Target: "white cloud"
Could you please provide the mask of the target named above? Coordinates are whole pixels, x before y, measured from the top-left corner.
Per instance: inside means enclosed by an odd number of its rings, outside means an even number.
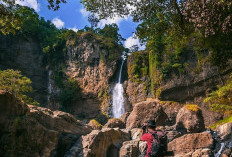
[[[40,11],[40,6],[37,0],[16,0],[16,4],[18,4],[23,6],[27,6],[34,9],[37,13],[38,12]]]
[[[91,13],[84,8],[83,8],[81,9],[80,10],[80,11],[83,17],[88,17],[90,14]]]
[[[65,25],[63,21],[56,17],[56,18],[53,19],[52,22],[56,27],[60,29],[64,27],[64,25]]]
[[[73,32],[77,32],[79,30],[76,26],[72,28],[67,28],[69,29],[75,31]]]
[[[139,48],[139,50],[144,50],[146,48],[145,45],[141,45],[141,44],[138,38],[133,34],[131,37],[127,38],[124,44],[124,45],[126,48],[130,48],[135,45],[137,45]]]
[[[99,22],[99,27],[103,27],[107,24],[111,24],[116,23],[118,25],[122,22],[123,18],[117,16],[113,18],[110,18],[104,19]]]
[[[113,18],[109,18],[100,20],[99,24],[98,22],[98,27],[102,28],[107,24],[112,24],[114,23],[118,25],[124,20],[128,20],[131,19],[131,16],[119,17],[121,16],[116,16]],[[84,8],[83,8],[79,10],[83,17],[88,17],[91,13]],[[98,17],[98,14],[95,14],[96,17]]]
[[[121,17],[117,16],[113,18],[102,19],[99,23],[98,26],[102,28],[103,27],[107,24],[113,24],[114,23],[118,25],[124,20],[126,20],[126,21],[132,18],[129,16]]]

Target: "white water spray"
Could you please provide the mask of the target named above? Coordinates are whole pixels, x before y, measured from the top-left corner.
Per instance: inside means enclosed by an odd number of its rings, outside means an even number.
[[[113,90],[113,117],[116,118],[121,118],[119,117],[125,113],[124,103],[123,90],[123,84],[121,82],[122,71],[125,60],[125,57],[124,59],[123,57],[122,62],[120,69],[119,77],[118,82],[115,86]]]

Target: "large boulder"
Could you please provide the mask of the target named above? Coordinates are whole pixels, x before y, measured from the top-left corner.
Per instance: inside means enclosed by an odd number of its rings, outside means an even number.
[[[141,126],[147,122],[147,121],[151,119],[156,120],[157,126],[159,126],[164,125],[168,118],[166,114],[163,110],[162,106],[159,104],[154,100],[149,100],[151,101],[144,101],[139,103],[134,106],[133,110],[129,116],[127,120],[126,127],[127,129],[138,128],[143,127]]]
[[[51,130],[73,134],[83,135],[88,133],[91,132],[92,129],[88,126],[84,125],[72,115],[68,113],[60,111],[52,111],[49,109],[35,106],[29,105],[28,106],[31,112],[27,113],[27,118],[35,119],[42,125],[47,128]]]
[[[127,112],[123,114],[120,118],[125,125],[128,117],[129,117],[130,113],[131,112]]]
[[[113,119],[109,119],[108,121],[104,126],[104,128],[118,128],[122,129],[125,128],[125,123],[122,123],[124,122],[120,119],[116,118],[111,118]]]
[[[67,151],[78,138],[82,135],[88,134],[92,130],[82,124],[71,115],[60,111],[56,111],[52,112],[51,110],[45,108],[33,106],[28,106],[14,97],[13,95],[7,92],[0,91],[0,151],[2,156],[21,156],[28,157],[35,156],[35,157],[39,156],[44,157],[60,155],[61,157]]]
[[[141,141],[137,140],[131,140],[133,141],[129,141],[123,142],[123,144],[120,150],[120,157],[137,157],[141,154],[139,148],[139,142]]]
[[[184,132],[193,133],[198,133],[204,131],[205,129],[204,119],[202,113],[201,109],[196,105],[187,105],[180,109],[180,110],[177,116],[176,121],[176,129],[179,130],[183,130]]]
[[[105,128],[101,130],[103,131],[95,130],[91,132],[91,133],[87,135],[82,137],[82,141],[83,151],[84,157],[104,157],[108,156],[113,157],[117,157],[119,154],[120,147],[121,147],[123,142],[125,141],[129,141],[130,137],[128,132],[124,132],[121,130],[119,129]]]
[[[206,148],[204,149],[197,149],[197,150],[186,153],[184,152],[177,154],[174,155],[174,157],[214,157],[214,155],[212,151],[210,149]]]
[[[135,128],[130,130],[132,140],[140,139],[140,135],[142,134],[142,129],[140,128]]]
[[[182,104],[176,102],[166,101],[159,101],[158,104],[159,102],[162,106],[164,111],[167,115],[168,116],[168,120],[169,120],[167,125],[174,125],[176,122],[176,117],[179,111],[183,106]]]
[[[213,137],[210,132],[202,132],[204,133],[199,133],[187,134],[178,138],[177,138],[172,141],[168,143],[168,151],[173,151],[175,155],[177,154],[186,153],[184,154],[190,153],[194,153],[196,150],[201,149],[212,149],[214,145],[214,141]]]
[[[227,123],[222,125],[218,127],[217,127],[216,131],[219,133],[220,137],[223,141],[231,139],[232,141],[232,122],[229,123]]]

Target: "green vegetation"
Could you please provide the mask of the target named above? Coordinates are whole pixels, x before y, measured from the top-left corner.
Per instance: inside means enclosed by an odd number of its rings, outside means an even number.
[[[149,54],[149,60],[147,64],[142,67],[140,62],[135,62],[129,71],[131,79],[136,82],[143,77],[141,68],[149,69],[150,87],[153,95],[157,97],[162,89],[160,89],[161,83],[172,76],[180,76],[189,71],[193,71],[199,73],[203,64],[208,61],[222,69],[227,65],[228,59],[232,58],[231,50],[232,34],[231,18],[232,10],[232,2],[219,0],[202,1],[176,0],[171,1],[167,0],[153,1],[118,1],[114,0],[103,3],[100,1],[81,0],[88,11],[99,14],[99,19],[103,19],[107,17],[113,17],[117,14],[118,15],[125,16],[130,15],[135,22],[140,22],[137,28],[136,34],[142,42],[146,43],[146,50]],[[194,67],[188,63],[193,59],[188,55],[190,55],[191,53],[197,65]],[[136,58],[142,58],[137,54],[133,54]]]
[[[93,119],[89,122],[89,123],[95,126],[97,127],[95,128],[99,128],[103,127],[97,120]]]
[[[28,96],[26,94],[33,91],[32,87],[31,86],[31,80],[28,78],[22,75],[20,71],[16,71],[9,69],[7,70],[0,71],[0,80],[1,84],[0,85],[0,89],[5,90],[13,94],[18,98],[28,104],[34,105],[38,105],[40,104]]]
[[[4,35],[8,34],[7,36],[11,38],[17,38],[27,40],[36,40],[36,42],[39,42],[40,46],[43,51],[43,63],[46,67],[48,64],[50,68],[53,69],[53,76],[52,76],[56,86],[60,88],[60,95],[55,98],[61,102],[61,109],[65,111],[69,111],[69,108],[76,100],[81,91],[76,81],[66,76],[64,70],[67,66],[65,62],[67,51],[67,47],[77,46],[80,42],[80,40],[84,41],[88,40],[92,41],[100,46],[100,61],[104,64],[111,62],[119,58],[124,48],[121,43],[125,40],[118,32],[120,30],[116,24],[108,25],[101,29],[99,28],[87,27],[77,32],[71,30],[63,29],[59,30],[50,21],[46,21],[45,19],[40,17],[34,10],[27,7],[19,6],[11,9],[15,17],[18,21],[17,29],[9,27],[14,27],[11,22],[8,26],[3,24],[1,20],[6,18],[0,15],[0,30]],[[106,98],[108,93],[104,91],[101,96]],[[22,99],[29,99],[29,97],[25,97],[25,95],[21,95]],[[106,119],[104,115],[99,118],[103,121]],[[14,7],[13,1],[11,7]],[[5,6],[1,5],[0,9]],[[80,62],[76,62],[77,66]],[[54,9],[55,6],[50,6]],[[8,1],[6,0],[6,4]]]
[[[76,80],[65,75],[65,74],[62,68],[60,67],[61,68],[57,68],[52,77],[57,87],[59,87],[60,91],[60,93],[57,97],[61,105],[61,107],[60,109],[66,112],[70,112],[70,106],[72,106],[77,99],[78,99],[81,92],[81,90]]]
[[[18,30],[22,29],[23,22],[24,18],[19,14],[18,15],[18,10],[22,7],[18,5],[17,5],[15,0],[1,0],[0,7],[0,32],[4,34],[5,35],[13,33],[13,34],[17,32]],[[55,0],[48,0],[48,8],[53,10],[55,11],[59,9],[60,7],[60,3],[66,3],[66,1],[64,0],[59,1]]]
[[[220,86],[219,85],[218,90],[214,91],[211,93],[209,95],[204,101],[205,103],[208,102],[210,103],[210,106],[212,110],[218,112],[228,114],[232,114],[232,73],[224,86]]]
[[[80,38],[94,39],[101,45],[100,49],[104,49],[100,55],[100,61],[105,64],[114,60],[119,57],[121,51],[125,50],[121,44],[124,40],[118,32],[118,26],[114,24],[110,25],[105,25],[104,29],[95,28],[97,22],[101,19],[117,15],[124,16],[130,15],[134,22],[140,22],[135,33],[143,43],[145,43],[147,48],[145,52],[135,52],[130,58],[128,73],[131,80],[137,83],[141,83],[141,78],[148,77],[149,83],[144,87],[144,91],[151,90],[154,97],[158,97],[162,89],[160,87],[162,83],[173,76],[181,76],[187,72],[192,71],[199,73],[203,64],[207,62],[217,66],[222,70],[227,66],[227,61],[232,58],[232,27],[231,22],[232,6],[232,2],[223,0],[196,1],[184,0],[177,1],[163,0],[155,1],[151,0],[143,1],[119,1],[113,0],[102,3],[102,1],[85,0],[81,0],[87,10],[92,12],[89,19],[91,23],[92,27],[86,27],[82,30],[76,32],[69,30],[58,30],[51,22],[39,17],[35,11],[26,7],[17,6],[14,1],[8,0],[2,0],[8,5],[0,4],[0,31],[5,35],[13,32],[15,35],[26,39],[30,38],[34,38],[38,39],[45,56],[44,62],[52,66],[56,70],[54,78],[57,85],[62,88],[62,98],[63,106],[67,107],[68,104],[72,103],[75,91],[77,91],[77,85],[64,76],[61,69],[65,66],[63,62],[67,44],[74,46]],[[228,83],[211,94],[205,101],[211,103],[211,107],[214,111],[227,113],[231,113],[231,83]],[[55,10],[59,9],[59,4],[67,1],[60,1],[48,0],[49,8]],[[191,65],[190,62],[197,62],[197,65]],[[94,13],[100,15],[95,18]],[[71,99],[67,101],[66,97]],[[101,93],[98,95],[105,95]]]
[[[108,114],[103,112],[101,112],[101,113],[97,115],[96,119],[99,123],[103,125],[107,123],[109,118]]]
[[[197,112],[201,110],[199,106],[194,104],[189,104],[185,105],[185,108],[189,110],[189,111],[196,112]]]
[[[128,73],[129,79],[135,82],[140,83],[141,80],[140,79],[145,76],[148,76],[149,71],[148,62],[148,53],[145,51],[141,51],[139,52],[134,52],[133,55],[129,56],[128,59]]]
[[[78,84],[76,83],[78,82],[73,79],[69,78],[68,80],[64,81],[64,85],[62,89],[61,90],[60,100],[62,108],[61,109],[65,111],[69,111],[69,107],[78,99],[78,94],[80,93],[80,89]]]
[[[213,130],[215,130],[217,127],[226,123],[231,123],[232,121],[232,116],[230,116],[216,123],[209,126],[207,127],[210,128]]]

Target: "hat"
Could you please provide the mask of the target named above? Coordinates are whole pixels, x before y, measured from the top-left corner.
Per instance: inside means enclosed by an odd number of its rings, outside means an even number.
[[[156,127],[156,123],[155,120],[149,120],[147,124],[148,127]]]

